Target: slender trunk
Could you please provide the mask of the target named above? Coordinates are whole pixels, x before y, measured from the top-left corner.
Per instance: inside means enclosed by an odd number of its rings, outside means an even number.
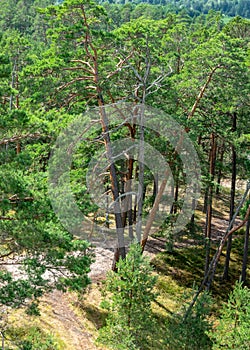
[[[178,205],[179,193],[179,169],[177,169],[176,182],[175,191],[174,200],[174,204],[173,213],[176,214],[178,209]]]
[[[234,214],[235,191],[236,185],[236,167],[237,159],[236,150],[234,145],[232,145],[232,166],[231,183],[230,204],[230,211],[229,220],[230,222]],[[232,245],[232,235],[230,235],[230,236],[227,243],[227,248],[225,264],[224,266],[223,279],[227,280],[229,276],[229,271],[230,257]],[[237,116],[235,112],[232,116],[232,131],[235,132],[236,130],[236,126]]]
[[[217,177],[216,194],[217,195],[219,195],[220,191],[220,186],[222,175],[222,168],[224,156],[225,149],[224,144],[223,142],[220,148],[220,152],[219,151],[218,154],[220,153],[219,161],[219,167]]]
[[[202,211],[205,215],[207,212],[209,196],[209,188],[210,186],[209,181],[206,185],[204,193],[203,203],[203,207]],[[211,159],[211,135],[210,138],[210,149],[209,153],[208,162],[210,165]],[[206,232],[206,227],[205,230]],[[209,173],[210,175],[210,172]]]
[[[205,213],[207,212],[208,200],[209,187],[207,185],[205,191],[204,196],[203,207],[202,212]]]
[[[109,189],[107,185],[106,190],[106,206],[105,221],[105,225],[108,229],[109,227],[109,194],[108,196]]]
[[[129,158],[127,161],[127,171],[125,177],[124,190],[126,195],[124,201],[123,222],[124,228],[126,225],[128,219],[128,229],[129,237],[130,241],[133,241],[134,237],[133,222],[134,222],[133,217],[133,201],[131,191],[132,193],[132,188],[131,184],[133,176],[134,164],[134,159],[129,156]],[[133,141],[134,141],[135,137],[136,129],[134,125],[127,124],[128,128],[130,132],[130,136]]]
[[[180,162],[176,161],[175,168],[175,173],[174,178],[175,186],[173,188],[173,196],[174,198],[173,203],[171,207],[170,214],[176,214],[177,212],[178,205],[177,204],[179,197],[179,176],[180,172],[179,167],[179,163]]]
[[[153,198],[155,199],[157,195],[158,191],[158,187],[159,183],[158,178],[158,174],[157,172],[154,176],[154,180],[153,193]]]
[[[136,233],[137,241],[139,242],[141,241],[142,225],[142,219],[144,196],[145,187],[144,184],[144,172],[145,168],[144,163],[144,104],[142,104],[142,106],[140,110],[139,109],[140,115],[140,120],[139,131],[140,135],[139,152],[138,159],[139,173],[138,178],[139,182],[140,196],[138,200],[137,220],[136,225]]]
[[[211,183],[210,183],[208,191],[208,199],[206,216],[205,233],[205,250],[206,254],[205,261],[205,275],[207,271],[209,266],[210,257],[211,235],[212,213],[213,188],[213,183],[215,171],[216,149],[216,139],[214,134],[212,133],[210,138],[211,140],[210,160],[209,171]]]
[[[170,208],[169,214],[173,214],[174,205],[175,191],[175,186],[174,183],[171,187],[171,198],[173,198],[173,202]]]
[[[21,145],[20,141],[18,141],[16,147],[16,154],[20,154],[21,150]]]
[[[194,116],[194,114],[199,104],[199,103],[203,96],[207,88],[212,80],[213,76],[215,73],[217,69],[221,68],[220,64],[219,66],[218,64],[217,66],[213,68],[209,74],[207,79],[205,83],[200,90],[200,91],[196,99],[188,116],[189,119]]]
[[[241,280],[243,283],[244,285],[246,282],[246,277],[247,266],[248,258],[249,240],[250,222],[250,218],[249,218],[246,225],[245,237],[244,244],[243,258],[242,267]]]
[[[122,224],[125,229],[127,218],[127,209],[128,207],[127,198],[125,194],[127,191],[127,185],[125,176],[124,178],[122,177],[120,182],[120,186],[121,202],[121,208]]]
[[[131,183],[133,171],[133,167],[134,161],[131,157],[128,160],[128,167],[127,172],[125,177],[124,188],[124,192],[125,196],[123,202],[123,226],[126,227],[128,220],[128,225],[129,237],[131,241],[134,239],[133,230],[133,221],[132,200],[132,193],[131,195],[132,188]]]
[[[197,142],[198,145],[201,145],[202,140],[202,136],[201,133],[198,137]]]
[[[192,213],[193,211],[191,218],[190,223],[193,228],[195,221],[195,214],[196,202],[196,198],[193,198],[192,201]],[[194,193],[196,193],[197,189],[197,185],[195,182],[194,187]]]

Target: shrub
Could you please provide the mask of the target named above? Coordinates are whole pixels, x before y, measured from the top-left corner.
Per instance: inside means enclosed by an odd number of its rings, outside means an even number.
[[[186,319],[184,321],[184,317],[189,303],[185,303],[181,310],[173,315],[171,319],[167,322],[167,330],[166,349],[172,350],[174,349],[197,350],[201,350],[211,349],[211,342],[207,333],[211,329],[211,325],[208,319],[208,315],[210,311],[210,306],[212,301],[210,295],[207,293],[203,293],[198,299]]]
[[[148,261],[141,253],[141,247],[137,244],[132,244],[125,260],[120,259],[117,265],[118,270],[117,273],[111,272],[108,274],[105,286],[106,299],[103,305],[109,312],[106,322],[106,326],[100,330],[98,341],[111,347],[112,349],[127,350],[143,349],[142,344],[146,342],[150,342],[150,338],[154,327],[154,319],[151,308],[151,303],[156,297],[153,291],[157,278],[152,275],[152,269]],[[107,301],[107,293],[111,293],[110,299]]]
[[[214,342],[212,350],[223,349],[232,349],[243,350],[250,349],[250,289],[243,286],[241,282],[237,282],[234,289],[230,294],[227,304],[222,308],[221,315],[219,323],[214,332],[210,332],[210,335]]]

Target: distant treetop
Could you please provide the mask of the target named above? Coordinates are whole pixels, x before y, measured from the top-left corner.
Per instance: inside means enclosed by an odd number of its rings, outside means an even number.
[[[178,12],[185,9],[192,16],[202,13],[207,14],[211,10],[220,11],[226,16],[232,17],[237,16],[245,17],[246,18],[250,18],[250,11],[249,0],[99,0],[100,3],[108,2],[114,4],[126,4],[131,3],[135,5],[141,4],[141,3],[153,5],[159,5],[167,7],[171,10]]]

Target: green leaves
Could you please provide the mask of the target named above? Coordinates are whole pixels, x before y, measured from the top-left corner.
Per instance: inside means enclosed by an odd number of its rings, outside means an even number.
[[[166,337],[166,349],[181,349],[190,350],[211,349],[211,341],[206,333],[211,329],[212,325],[208,318],[212,301],[210,295],[204,292],[199,298],[186,320],[183,320],[183,318],[185,311],[188,306],[184,303],[183,307],[171,317],[170,321],[167,322],[167,327],[168,329]]]
[[[150,338],[150,333],[154,328],[154,320],[151,308],[151,303],[156,297],[153,290],[156,281],[156,277],[152,275],[152,269],[147,259],[142,256],[140,245],[132,244],[125,260],[121,260],[117,263],[118,273],[110,272],[105,283],[105,291],[111,293],[110,301],[103,304],[109,311],[109,315],[107,321],[107,326],[100,330],[99,341],[110,346],[114,349],[142,349],[142,344]]]
[[[213,350],[220,349],[224,347],[232,349],[245,349],[249,348],[250,344],[250,331],[249,327],[250,317],[250,307],[249,303],[250,297],[250,292],[249,288],[241,286],[243,283],[237,282],[234,288],[234,290],[230,293],[228,301],[224,306],[221,312],[221,318],[218,326],[216,327],[215,332],[211,332],[210,334],[214,341]]]

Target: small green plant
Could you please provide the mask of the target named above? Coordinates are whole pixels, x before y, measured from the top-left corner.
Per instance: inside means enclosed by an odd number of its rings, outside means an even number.
[[[109,312],[105,326],[100,331],[98,340],[100,343],[108,345],[111,349],[128,350],[144,349],[143,344],[149,343],[154,327],[155,323],[151,308],[151,303],[156,296],[153,291],[156,281],[156,277],[152,275],[152,269],[148,261],[141,253],[141,247],[137,244],[132,244],[129,252],[124,260],[120,260],[117,265],[118,270],[117,273],[109,272],[105,285],[105,300],[102,304]],[[106,299],[109,293],[110,299]]]
[[[213,350],[222,349],[232,349],[243,350],[250,349],[250,289],[243,286],[241,282],[237,282],[234,289],[230,294],[227,304],[222,308],[219,324],[216,328],[214,332],[210,332],[210,336],[213,340]]]
[[[27,327],[13,328],[10,327],[6,332],[6,349],[14,350],[18,349],[19,350],[59,350],[58,344],[54,336],[50,334],[46,333],[38,327],[33,326],[28,328]],[[11,344],[10,348],[7,346]]]
[[[188,316],[184,319],[188,305],[186,302],[179,312],[175,313],[172,317],[167,323],[167,328],[166,349],[171,350],[175,349],[196,350],[201,350],[211,349],[211,342],[207,334],[207,332],[211,329],[211,325],[208,319],[208,315],[210,311],[210,307],[212,300],[208,293],[203,293],[199,298],[194,306]]]

